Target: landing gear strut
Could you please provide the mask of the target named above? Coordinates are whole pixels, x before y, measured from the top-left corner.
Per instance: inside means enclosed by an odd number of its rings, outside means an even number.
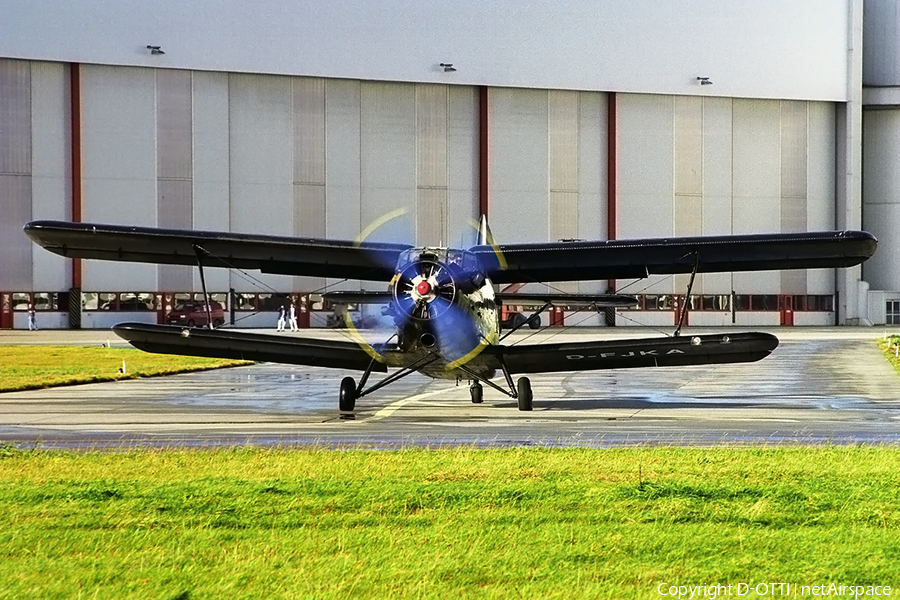
[[[483,386],[477,380],[473,380],[471,384],[469,389],[472,403],[477,404],[481,404],[483,401]]]

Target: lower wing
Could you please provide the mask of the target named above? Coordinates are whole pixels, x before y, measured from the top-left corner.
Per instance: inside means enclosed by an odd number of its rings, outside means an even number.
[[[123,323],[112,327],[115,333],[141,350],[156,353],[281,363],[358,370],[365,370],[371,365],[374,372],[387,372],[386,364],[373,360],[363,347],[355,342],[327,340],[237,332],[232,330],[186,329],[182,327],[136,323]]]
[[[772,334],[751,332],[739,333],[589,342],[583,343],[543,344],[514,346],[495,346],[482,353],[481,360],[495,361],[498,369],[502,359],[511,374],[609,369],[641,367],[697,365],[759,361],[769,355],[778,346],[778,339]]]

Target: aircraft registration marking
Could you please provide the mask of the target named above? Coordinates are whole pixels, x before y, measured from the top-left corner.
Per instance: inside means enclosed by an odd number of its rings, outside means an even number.
[[[642,356],[660,356],[658,349],[651,349],[653,350],[630,351],[626,353],[609,352],[592,355],[574,354],[567,354],[566,359],[571,360],[617,358],[624,358]],[[679,354],[684,354],[685,352],[676,348],[665,351],[664,355]]]

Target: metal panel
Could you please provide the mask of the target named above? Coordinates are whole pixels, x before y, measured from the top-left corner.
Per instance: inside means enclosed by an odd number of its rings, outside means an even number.
[[[618,166],[619,215],[623,215],[618,226],[620,239],[654,236],[667,236],[673,233],[673,197],[674,193],[673,170],[674,137],[673,132],[673,97],[667,96],[620,94],[618,98]]]
[[[192,77],[192,136],[193,142],[192,165],[192,205],[193,211],[192,222],[195,229],[226,231],[230,229],[229,212],[229,174],[228,75],[224,73],[193,72]],[[204,272],[209,290],[221,291],[230,289],[232,273],[223,269],[211,269]],[[199,273],[194,269],[192,290],[201,290]]]
[[[472,226],[473,221],[478,221],[478,186],[479,148],[478,144],[479,122],[479,100],[476,88],[463,86],[449,86],[448,131],[448,181],[449,187],[447,211],[448,244],[464,247],[474,244],[476,240],[476,228]]]
[[[82,125],[83,220],[127,224],[155,226],[157,218],[156,100],[156,75],[153,69],[111,67],[95,65],[81,65]],[[83,261],[83,289],[94,291],[147,291],[156,289],[157,275],[156,265],[131,264],[96,261]]]
[[[594,92],[581,92],[579,97],[578,148],[578,185],[579,197],[577,237],[587,239],[607,239],[607,115],[608,105],[607,94]]]
[[[24,61],[0,59],[0,140],[4,140],[0,147],[0,175],[30,175],[32,167],[31,162],[31,134],[32,115],[31,94],[31,63]]]
[[[293,234],[293,173],[292,78],[255,75],[231,74],[229,78],[230,170],[230,215],[232,231],[289,235]],[[285,286],[284,277],[263,274],[260,279],[266,285],[278,289]],[[259,288],[233,279],[236,289]]]
[[[448,188],[448,169],[449,87],[434,85],[416,85],[416,138],[417,160],[417,187],[422,188]]]
[[[807,150],[808,142],[807,109],[808,103],[803,101],[781,101],[781,198],[807,199]],[[784,223],[789,226],[805,228],[805,209],[802,222]],[[799,231],[804,229],[787,229],[783,231]]]
[[[325,202],[326,186],[316,184],[298,184],[293,185],[294,218],[293,229],[295,235],[303,237],[326,238],[325,210]],[[299,277],[293,277],[293,291],[303,292],[321,288],[326,284],[325,278]]]
[[[60,63],[42,63],[36,62],[32,65],[32,113],[36,118],[32,119],[32,218],[67,220],[71,219],[71,167],[70,142],[71,134],[69,121],[70,105],[68,78],[69,73],[68,66]],[[35,290],[64,290],[71,287],[71,266],[67,259],[48,252],[34,251],[33,256],[33,282]]]
[[[549,170],[548,177],[550,191],[569,192],[576,192],[578,188],[579,124],[579,92],[551,90],[548,93],[548,136],[549,140],[548,157]]]
[[[701,196],[703,188],[703,97],[678,96],[673,99],[674,123],[674,192],[676,196]],[[675,233],[680,235],[680,231],[676,229]]]
[[[30,176],[0,174],[0,289],[18,291],[32,291],[32,254],[34,246],[25,236],[22,230],[23,225],[32,219],[31,199],[32,195],[32,181]],[[45,252],[38,248],[37,252]]]
[[[780,228],[781,160],[780,102],[757,100],[734,100],[733,110],[734,126],[733,156],[734,188],[734,233],[746,233],[776,231]]]
[[[190,71],[161,70],[156,70],[157,179],[157,224],[161,227],[184,229],[193,229],[192,162],[192,76]],[[191,291],[193,287],[192,268],[160,265],[158,269],[158,287],[164,291]]]
[[[449,157],[448,139],[449,131],[449,86],[416,85],[416,161],[417,165],[416,240],[418,244],[435,245],[446,245],[448,241],[448,229],[447,214],[449,175],[448,163]]]
[[[835,227],[835,182],[836,178],[835,151],[835,104],[820,102],[809,102],[808,107],[808,144],[807,155],[808,159],[807,182],[807,226],[809,230],[827,230]],[[830,269],[819,269],[807,271],[807,294],[833,294],[835,289],[834,271]],[[864,274],[868,260],[863,268]]]
[[[326,236],[338,239],[353,239],[361,232],[360,215],[360,81],[326,80],[326,87],[326,187]]]
[[[292,89],[294,145],[293,151],[294,161],[294,183],[325,185],[325,80],[316,78],[292,78]]]
[[[807,230],[807,152],[808,146],[807,101],[781,101],[781,221],[780,232],[799,232]],[[805,294],[807,289],[807,273],[803,271],[781,271],[781,293]]]
[[[548,94],[548,179],[549,195],[548,218],[548,240],[577,238],[578,234],[579,182],[579,92],[550,90]]]
[[[416,243],[422,245],[449,245],[445,236],[446,226],[445,228],[446,217],[444,209],[447,203],[448,190],[444,188],[420,188],[417,191],[416,224]]]
[[[192,183],[190,179],[164,179],[160,178],[158,182],[158,226],[167,228],[192,229],[191,218]],[[160,291],[191,291],[193,287],[193,278],[190,267],[165,265],[158,265],[158,283]]]
[[[157,119],[157,173],[159,178],[170,179],[190,179],[192,175],[192,89],[191,72],[159,69],[156,73]]]
[[[361,226],[366,229],[393,211],[401,208],[410,212],[404,217],[391,220],[371,231],[367,239],[382,241],[411,241],[415,240],[416,176],[416,91],[415,85],[383,83],[362,83],[361,90],[360,126]]]
[[[863,188],[863,226],[879,239],[879,247],[874,256],[865,263],[864,269],[865,277],[874,289],[900,291],[900,271],[897,267],[897,258],[900,254],[900,171],[897,167],[897,158],[900,154],[900,109],[870,110],[865,113],[863,139],[863,177],[866,184]]]
[[[548,236],[548,92],[541,90],[507,89],[491,88],[489,96],[489,164],[490,224],[497,241],[509,243],[546,241]]]

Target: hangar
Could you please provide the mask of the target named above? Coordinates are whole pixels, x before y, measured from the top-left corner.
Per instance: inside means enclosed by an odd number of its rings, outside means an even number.
[[[900,275],[893,266],[900,220],[900,46],[900,10],[895,0],[637,0],[528,2],[499,0],[477,3],[405,0],[275,1],[259,4],[235,0],[79,2],[0,0],[0,260],[0,327],[26,328],[27,306],[34,303],[41,327],[107,327],[124,320],[155,322],[178,302],[192,299],[201,289],[195,270],[185,267],[86,262],[56,257],[29,243],[21,227],[35,218],[347,239],[386,239],[463,247],[475,241],[473,222],[486,214],[496,239],[506,242],[866,229],[880,238],[880,250],[872,260],[855,269],[701,275],[686,298],[687,276],[611,283],[641,299],[637,309],[576,319],[587,325],[672,325],[686,303],[691,325],[808,325],[900,323]],[[297,299],[307,325],[323,325],[328,313],[316,297],[324,289],[358,289],[359,282],[209,271],[206,282],[239,326],[270,326],[273,302],[287,294]],[[562,285],[566,291],[604,292],[611,281]],[[573,324],[576,317],[559,311],[552,321]]]

